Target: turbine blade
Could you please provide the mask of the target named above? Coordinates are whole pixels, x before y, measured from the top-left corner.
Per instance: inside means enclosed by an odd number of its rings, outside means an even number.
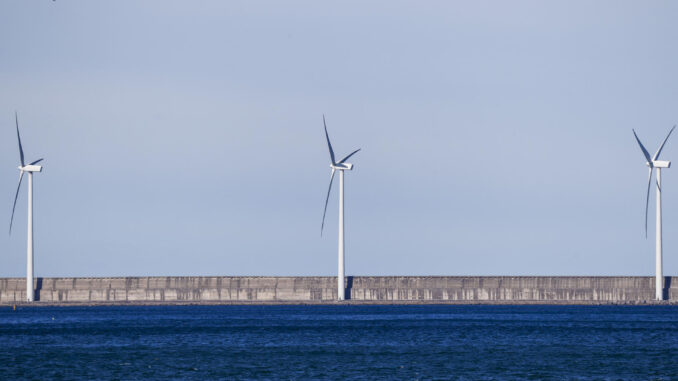
[[[334,152],[333,151],[328,134],[325,120],[325,116],[323,114],[323,120],[325,131],[327,141],[329,149],[332,165],[336,165]]]
[[[673,131],[676,127],[675,124],[670,131],[653,157],[653,161],[658,159],[659,156],[666,142]]]
[[[350,154],[348,155],[340,161],[339,160],[339,164],[342,164],[352,156],[356,153],[360,151],[362,149],[358,149],[356,150]]]
[[[326,214],[329,198],[333,181],[334,175],[335,175],[335,171],[336,170],[332,169],[332,172],[329,185],[325,203],[321,228],[321,237],[323,232],[324,226],[324,222]]]
[[[646,198],[645,219],[645,231],[646,237],[647,239],[648,223],[648,213],[649,201],[651,184],[653,168],[649,168],[649,174],[647,192]]]
[[[35,161],[30,163],[29,165],[34,165],[44,160],[45,159],[41,158]]]
[[[10,223],[9,232],[10,236],[11,234],[13,221],[13,217],[15,212],[15,209],[21,184],[24,173],[22,170],[20,173],[19,181],[17,189],[15,196],[12,212]]]
[[[19,148],[20,154],[20,160],[22,168],[25,164],[24,161],[24,155],[21,142],[19,131],[18,118],[17,112],[15,110],[15,118],[16,126],[18,141]]]

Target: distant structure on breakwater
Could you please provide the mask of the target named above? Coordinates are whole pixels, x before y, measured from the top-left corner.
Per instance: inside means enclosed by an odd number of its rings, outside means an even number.
[[[655,277],[535,276],[364,276],[346,277],[346,302],[337,302],[337,277],[252,277],[246,276],[210,277],[194,276],[190,277],[120,277],[98,278],[35,278],[35,305],[130,304],[329,304],[353,303],[382,304],[386,303],[459,304],[471,303],[484,304],[530,304],[655,303]],[[8,305],[26,303],[26,278],[0,278],[0,304]],[[664,303],[678,302],[678,284],[672,282],[672,277],[664,277]]]

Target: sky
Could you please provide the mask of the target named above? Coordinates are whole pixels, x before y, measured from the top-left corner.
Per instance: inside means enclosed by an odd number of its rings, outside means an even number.
[[[8,228],[20,164],[13,117],[18,112],[26,160],[45,157],[43,172],[34,176],[35,276],[250,275],[337,275],[338,188],[332,190],[324,236],[319,231],[331,168],[322,123],[324,113],[337,157],[362,148],[351,160],[355,170],[346,173],[346,275],[654,275],[654,190],[650,200],[649,231],[645,239],[644,215],[647,168],[632,133],[634,128],[652,154],[678,117],[678,3],[667,1],[345,1],[341,2],[295,1],[43,1],[2,1],[0,8],[0,217]],[[23,181],[12,234],[0,234],[0,277],[25,277],[27,184]],[[673,168],[663,171],[664,274],[678,276],[678,175]],[[667,142],[661,158],[678,160],[678,135]]]

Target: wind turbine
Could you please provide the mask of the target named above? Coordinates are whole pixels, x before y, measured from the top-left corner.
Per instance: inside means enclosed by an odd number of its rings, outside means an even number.
[[[344,181],[344,170],[353,170],[353,165],[345,162],[361,149],[356,150],[337,162],[330,141],[327,129],[324,114],[323,120],[327,142],[329,150],[331,162],[331,176],[327,194],[321,227],[321,237],[324,227],[324,222],[326,214],[328,202],[334,177],[336,171],[339,171],[340,176],[339,205],[339,229],[338,252],[338,300],[345,300],[345,289],[344,280],[345,276],[344,265]]]
[[[643,145],[634,130],[632,130],[637,141],[646,159],[646,164],[649,168],[648,185],[647,190],[645,216],[645,233],[647,239],[647,224],[649,200],[653,169],[657,168],[657,176],[656,183],[657,187],[656,200],[656,279],[655,283],[656,289],[656,294],[655,296],[657,300],[663,300],[663,277],[662,254],[662,227],[661,204],[661,168],[670,168],[670,161],[661,161],[657,160],[666,142],[676,126],[674,125],[665,138],[656,152],[652,157]]]
[[[26,165],[24,161],[24,155],[19,132],[18,117],[15,111],[15,118],[20,158],[20,165],[18,168],[20,171],[19,181],[14,201],[10,223],[9,233],[11,234],[14,214],[20,188],[24,173],[28,173],[28,209],[27,252],[27,264],[26,293],[27,301],[31,302],[34,301],[33,274],[33,198],[33,172],[41,172],[42,166],[35,165],[44,159],[41,158]]]

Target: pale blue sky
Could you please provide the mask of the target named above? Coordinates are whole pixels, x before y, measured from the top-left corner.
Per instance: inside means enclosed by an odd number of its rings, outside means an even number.
[[[43,172],[35,176],[36,276],[204,275],[336,275],[337,192],[331,197],[325,237],[318,235],[330,169],[321,123],[324,112],[338,156],[363,148],[353,159],[356,169],[346,175],[347,275],[650,275],[654,273],[654,213],[650,213],[650,240],[643,236],[646,167],[630,130],[634,127],[652,152],[678,117],[678,3],[666,1],[522,1],[412,2],[90,1],[4,1],[0,6],[0,179],[6,232],[18,174],[13,112],[18,109],[27,159],[45,157]],[[0,234],[0,276],[25,276],[26,192],[25,182],[18,202],[14,235]],[[678,275],[678,169],[664,171],[665,273]],[[668,142],[662,158],[678,160],[678,140]]]

